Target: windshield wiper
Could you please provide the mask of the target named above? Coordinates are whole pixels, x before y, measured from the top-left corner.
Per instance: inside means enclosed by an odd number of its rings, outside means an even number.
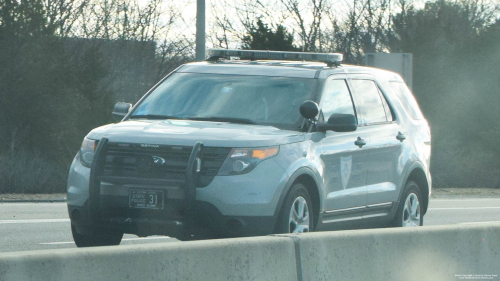
[[[225,122],[233,123],[246,124],[255,124],[257,123],[249,119],[240,118],[226,117],[187,117],[186,119],[198,121],[206,121]]]
[[[187,120],[204,121],[227,122],[231,123],[250,124],[256,124],[255,122],[249,119],[240,118],[224,117],[184,117],[164,115],[150,114],[145,114],[143,115],[132,115],[128,118],[131,119],[141,119],[139,118],[148,119],[158,119],[156,120],[166,119]]]
[[[178,119],[176,120],[182,119],[186,119],[181,117],[175,116],[164,115],[150,114],[145,114],[143,115],[132,115],[128,118],[131,119],[137,119],[141,118],[148,119],[159,119],[157,120],[166,119]]]

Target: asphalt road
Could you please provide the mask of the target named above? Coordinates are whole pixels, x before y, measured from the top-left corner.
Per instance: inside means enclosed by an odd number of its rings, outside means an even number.
[[[65,203],[0,203],[0,252],[8,252],[64,248],[75,248],[71,237],[70,224]],[[500,222],[500,198],[470,198],[440,199],[436,198],[431,201],[429,210],[424,219],[424,225],[474,224],[488,222]],[[175,239],[164,236],[157,236],[142,238],[132,235],[125,235],[121,245],[130,244],[178,241]]]

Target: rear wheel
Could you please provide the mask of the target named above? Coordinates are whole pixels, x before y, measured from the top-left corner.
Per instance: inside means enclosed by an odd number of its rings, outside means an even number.
[[[291,187],[290,191],[286,197],[278,220],[276,229],[278,233],[298,233],[309,232],[313,230],[313,206],[308,192],[304,185],[300,183],[296,183]]]
[[[418,186],[415,182],[411,181],[406,184],[404,194],[399,204],[398,208],[397,213],[393,222],[393,226],[402,227],[414,227],[423,225],[423,216],[421,212],[421,194],[420,190]]]
[[[119,245],[121,241],[123,236],[123,232],[117,231],[113,231],[102,229],[89,229],[83,233],[79,233],[75,225],[71,224],[71,229],[74,241],[77,247],[83,247],[104,246]]]

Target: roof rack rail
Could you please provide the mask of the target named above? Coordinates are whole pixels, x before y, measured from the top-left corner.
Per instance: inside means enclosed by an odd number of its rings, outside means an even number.
[[[221,58],[225,58],[238,57],[242,60],[274,60],[297,61],[304,61],[321,62],[325,63],[329,66],[338,66],[343,59],[343,55],[339,53],[321,53],[299,52],[273,51],[251,50],[222,49],[221,49],[208,49],[209,56],[208,61],[215,61]]]

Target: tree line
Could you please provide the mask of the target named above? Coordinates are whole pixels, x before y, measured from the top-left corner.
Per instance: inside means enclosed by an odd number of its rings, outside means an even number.
[[[5,0],[0,2],[0,193],[47,192],[64,192],[69,166],[85,135],[93,128],[113,121],[110,115],[112,107],[116,101],[134,102],[164,75],[182,63],[192,60],[191,50],[193,43],[182,35],[168,36],[181,20],[179,11],[174,2],[164,3],[159,0],[138,1],[130,0]]]
[[[170,0],[5,0],[0,3],[0,192],[63,192],[70,163],[85,134],[94,127],[112,122],[109,112],[116,101],[134,102],[158,80],[177,66],[194,58],[194,31],[185,27],[191,25],[183,4]],[[493,0],[440,0],[422,5],[409,0],[352,0],[344,2],[329,0],[214,0],[208,2],[207,42],[214,47],[344,53],[344,63],[363,65],[364,54],[372,52],[402,52],[414,54],[413,91],[431,126],[433,137],[432,173],[436,187],[500,187],[498,158],[500,151],[493,143],[500,136],[495,127],[499,114],[496,105],[500,100],[499,90],[500,36],[499,5]]]

